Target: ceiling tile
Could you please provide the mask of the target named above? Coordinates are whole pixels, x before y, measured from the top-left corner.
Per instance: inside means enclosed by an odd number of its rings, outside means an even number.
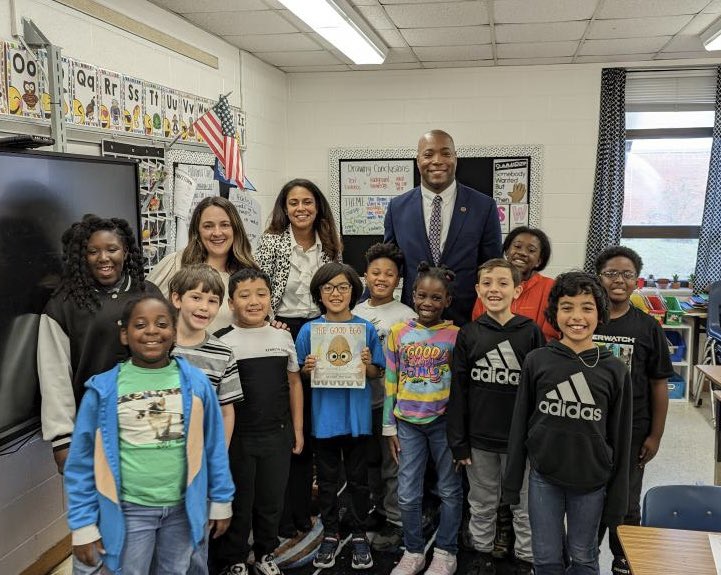
[[[361,6],[378,5],[378,0],[351,0],[352,4],[356,6]]]
[[[477,1],[465,2],[435,2],[431,4],[417,4],[387,5],[385,8],[393,23],[399,28],[423,28],[453,26],[472,26],[488,24],[488,18],[485,4]]]
[[[387,63],[400,63],[417,62],[418,58],[411,48],[405,47],[407,48],[402,48],[390,49],[387,57],[385,61]]]
[[[639,18],[619,19],[597,20],[592,23],[587,38],[590,39],[632,38],[637,37],[671,36],[677,33],[692,20],[692,16],[683,15],[681,16],[668,16]]]
[[[579,43],[575,41],[568,41],[564,42],[545,42],[527,43],[497,44],[497,58],[523,58],[546,57],[556,57],[573,56],[573,55]]]
[[[559,57],[547,58],[543,57],[541,58],[530,58],[508,59],[499,59],[497,64],[502,65],[519,66],[538,65],[569,64],[573,62],[573,57]]]
[[[250,11],[203,13],[190,13],[185,16],[189,21],[206,30],[217,35],[273,34],[292,33],[298,31],[295,27],[274,11]]]
[[[350,70],[350,66],[344,65],[321,65],[317,66],[283,66],[279,68],[288,73],[302,73],[325,72],[341,72]]]
[[[472,26],[467,27],[422,28],[414,28],[402,29],[401,33],[410,46],[447,46],[481,44],[489,44],[491,40],[490,37],[490,26]]]
[[[703,11],[703,13],[721,13],[721,0],[713,0]]]
[[[702,10],[709,2],[709,0],[605,0],[597,17],[601,19],[618,18],[642,18],[651,15],[657,16],[670,15],[694,14]]]
[[[375,5],[377,6],[361,6],[357,7],[358,11],[373,29],[377,30],[390,29],[396,29],[395,25],[390,21],[383,7]]]
[[[615,39],[611,40],[586,40],[582,46],[579,55],[603,55],[626,54],[640,54],[658,51],[671,37],[660,36],[649,38]]]
[[[498,24],[494,27],[495,33],[496,41],[501,43],[518,42],[542,42],[552,39],[555,41],[578,40],[582,37],[587,25],[586,21],[571,21],[567,22],[542,23],[522,24]]]
[[[499,0],[494,3],[494,23],[516,23],[549,22],[586,20],[591,18],[597,5],[597,0],[546,0],[542,1],[516,0]]]
[[[712,58],[718,60],[718,52],[709,52],[705,50],[697,52],[662,52],[658,54],[657,59],[665,60],[686,59],[693,59]]]
[[[608,55],[578,56],[575,60],[576,63],[588,63],[621,62],[631,62],[652,60],[655,53],[645,53],[643,54],[630,54]]]
[[[342,63],[334,55],[329,52],[321,50],[315,51],[301,51],[279,52],[268,52],[259,54],[259,57],[265,61],[279,67],[296,66],[319,66],[336,65]]]
[[[680,36],[677,36],[671,40],[668,46],[664,48],[664,53],[673,52],[688,52],[705,51],[701,40],[698,36],[692,35],[684,35]]]
[[[270,9],[267,3],[262,0],[243,0],[241,3],[236,0],[203,0],[202,3],[197,0],[150,0],[151,3],[165,8],[170,11],[181,14],[192,13],[209,12],[261,10],[266,10]]]
[[[438,3],[437,0],[379,0],[380,4],[388,5],[399,4],[424,4],[422,3],[431,4]],[[443,0],[446,2],[457,2],[464,1],[466,0]]]
[[[417,47],[413,49],[419,59],[425,62],[434,61],[475,60],[492,59],[491,45],[472,45],[470,46],[447,46],[425,47]]]
[[[494,65],[494,61],[490,59],[484,60],[451,61],[447,62],[423,62],[422,67],[427,69],[448,68],[462,68],[485,67],[492,66]]]
[[[301,51],[318,50],[323,48],[318,43],[314,42],[312,38],[304,34],[297,33],[293,34],[260,34],[240,36],[223,36],[223,38],[232,44],[240,48],[253,53],[289,51]]]
[[[352,70],[372,71],[379,70],[397,70],[418,69],[422,66],[420,62],[417,61],[413,62],[385,63],[381,66],[369,65],[349,65]]]
[[[388,48],[402,47],[406,47],[407,43],[401,34],[396,28],[392,30],[378,30],[376,31],[379,36],[383,41]]]
[[[692,34],[699,34],[706,30],[707,28],[719,18],[719,14],[704,14],[702,13],[693,18],[689,25],[683,30],[683,35]]]

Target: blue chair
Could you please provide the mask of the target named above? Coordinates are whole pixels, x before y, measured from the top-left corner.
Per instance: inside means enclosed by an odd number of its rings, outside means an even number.
[[[721,281],[718,281],[711,284],[709,290],[708,310],[707,329],[707,336],[716,340],[717,347],[721,342]]]
[[[721,532],[721,486],[695,485],[670,485],[654,487],[648,490],[643,500],[642,513],[642,526],[716,532]]]

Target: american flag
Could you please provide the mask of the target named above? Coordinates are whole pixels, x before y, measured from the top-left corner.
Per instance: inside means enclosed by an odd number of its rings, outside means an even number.
[[[223,165],[227,179],[236,181],[241,188],[244,180],[242,161],[238,143],[235,137],[235,127],[233,123],[232,115],[226,96],[221,96],[216,105],[198,119],[194,124],[196,130],[203,138],[211,150]]]

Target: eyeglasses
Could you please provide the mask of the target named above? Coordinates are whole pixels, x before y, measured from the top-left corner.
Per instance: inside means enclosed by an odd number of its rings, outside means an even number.
[[[323,294],[330,295],[336,290],[342,295],[349,293],[351,290],[351,284],[347,282],[335,285],[328,283],[321,286],[321,291]]]
[[[611,280],[614,280],[621,277],[625,280],[629,281],[637,279],[637,273],[629,270],[622,271],[614,270],[606,270],[601,272],[600,271],[600,275]]]

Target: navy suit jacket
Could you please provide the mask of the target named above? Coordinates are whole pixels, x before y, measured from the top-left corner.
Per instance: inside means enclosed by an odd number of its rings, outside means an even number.
[[[453,288],[453,301],[443,316],[460,326],[471,320],[472,309],[476,299],[475,286],[477,279],[477,267],[490,258],[501,257],[502,249],[500,224],[495,200],[471,188],[458,183],[456,198],[448,234],[441,257],[441,263],[455,272],[456,276]],[[420,186],[409,191],[391,200],[385,218],[385,228],[384,241],[395,243],[403,251],[405,258],[405,270],[403,277],[402,302],[413,308],[412,287],[417,275],[417,266],[422,261],[433,262],[425,224]]]

